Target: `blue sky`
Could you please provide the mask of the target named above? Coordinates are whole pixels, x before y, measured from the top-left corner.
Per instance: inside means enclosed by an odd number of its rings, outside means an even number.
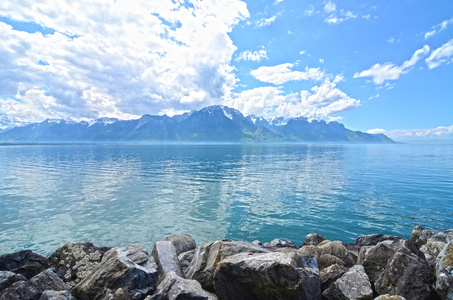
[[[254,114],[268,118],[302,116],[330,121],[337,120],[350,129],[385,133],[396,139],[427,138],[453,138],[453,2],[449,0],[430,1],[302,1],[298,0],[246,1],[233,0],[173,1],[108,0],[82,1],[47,1],[3,0],[0,6],[0,128],[56,118],[78,121],[102,117],[137,118],[144,114],[177,114],[215,104],[223,104],[241,110],[245,115]]]

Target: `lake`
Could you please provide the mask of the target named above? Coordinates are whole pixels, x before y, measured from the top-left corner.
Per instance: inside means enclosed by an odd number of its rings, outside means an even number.
[[[156,241],[169,234],[190,233],[199,244],[220,239],[229,239],[266,242],[276,238],[292,240],[299,246],[308,233],[315,232],[328,239],[352,242],[360,235],[375,233],[398,235],[408,238],[414,226],[418,225],[436,231],[453,228],[453,144],[390,144],[386,145],[354,144],[194,145],[97,145],[20,145],[0,146],[0,254],[10,253],[25,249],[48,255],[67,242],[91,242],[98,246],[123,246],[137,242],[150,251]]]

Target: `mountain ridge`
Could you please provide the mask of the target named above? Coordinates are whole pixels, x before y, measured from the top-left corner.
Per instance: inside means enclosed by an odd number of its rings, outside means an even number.
[[[395,142],[383,134],[372,134],[346,129],[342,123],[310,120],[304,117],[299,117],[286,119],[282,117],[276,118],[270,121],[254,115],[244,116],[239,110],[221,105],[216,105],[203,108],[199,110],[170,117],[166,115],[161,116],[145,114],[141,118],[132,120],[121,120],[114,118],[99,118],[90,122],[83,121],[79,122],[47,119],[42,122],[29,124],[25,126],[12,128],[0,132],[0,143],[61,143],[84,142],[232,142],[245,143],[288,142],[334,142],[357,143],[393,143]]]

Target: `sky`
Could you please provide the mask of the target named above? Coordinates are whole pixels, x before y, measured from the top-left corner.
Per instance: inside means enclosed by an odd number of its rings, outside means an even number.
[[[386,134],[395,139],[453,139],[453,1],[379,0],[360,1],[310,0],[126,0],[55,1],[47,0],[1,0],[0,5],[0,129],[51,119],[62,119],[78,121],[107,117],[134,119],[146,114],[157,115],[173,115],[219,104],[238,109],[245,115],[253,114],[270,119],[281,116],[288,118],[302,116],[312,119],[341,122],[349,129]]]

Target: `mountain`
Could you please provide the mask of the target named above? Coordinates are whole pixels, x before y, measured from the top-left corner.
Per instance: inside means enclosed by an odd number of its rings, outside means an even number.
[[[63,120],[46,120],[42,122],[14,128],[0,132],[0,143],[61,143],[84,142],[237,142],[243,143],[264,142],[341,142],[364,143],[393,143],[393,140],[382,134],[370,134],[358,131],[351,131],[338,122],[330,122],[311,120],[301,117],[288,119],[282,118],[276,118],[269,120],[253,115],[245,117],[239,110],[220,105],[206,107],[200,110],[171,117],[166,115],[162,116],[143,115],[140,119],[132,120],[122,120],[111,118],[102,118],[89,122],[71,122]]]

